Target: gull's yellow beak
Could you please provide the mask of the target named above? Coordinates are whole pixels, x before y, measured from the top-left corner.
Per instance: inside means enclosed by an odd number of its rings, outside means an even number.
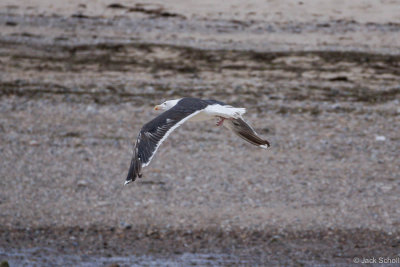
[[[156,105],[154,108],[154,110],[161,110],[161,106],[160,105]]]

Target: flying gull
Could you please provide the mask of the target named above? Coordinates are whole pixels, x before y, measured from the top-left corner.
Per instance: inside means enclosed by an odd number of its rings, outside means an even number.
[[[179,99],[166,101],[159,105],[155,106],[154,110],[166,110],[164,112],[143,126],[137,138],[134,149],[129,171],[125,183],[125,185],[135,180],[142,177],[142,168],[148,166],[157,150],[162,143],[169,135],[169,134],[186,121],[201,121],[218,118],[217,126],[223,125],[240,137],[252,144],[265,149],[270,146],[268,141],[259,137],[255,131],[242,119],[242,115],[246,112],[245,108],[236,108],[219,101],[213,100],[204,100],[196,98],[183,98]]]

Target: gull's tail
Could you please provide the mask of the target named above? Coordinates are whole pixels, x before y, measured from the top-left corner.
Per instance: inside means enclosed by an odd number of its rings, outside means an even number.
[[[266,149],[270,146],[270,143],[266,140],[259,137],[257,133],[241,118],[235,118],[237,119],[231,118],[233,119],[226,120],[224,124],[227,128],[234,132],[237,135],[248,142],[252,144]]]

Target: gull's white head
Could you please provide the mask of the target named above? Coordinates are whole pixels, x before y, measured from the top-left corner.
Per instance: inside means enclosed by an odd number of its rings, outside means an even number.
[[[177,104],[181,99],[177,99],[173,100],[170,100],[166,101],[159,105],[157,105],[153,108],[156,110],[168,110]]]

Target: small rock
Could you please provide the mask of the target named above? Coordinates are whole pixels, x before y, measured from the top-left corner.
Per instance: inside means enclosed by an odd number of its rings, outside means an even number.
[[[111,5],[110,3],[107,7],[109,8],[118,9],[126,9],[127,7],[121,4],[117,3],[113,3]]]
[[[390,185],[384,185],[386,186],[382,186],[380,187],[383,192],[386,193],[392,190],[393,187]]]
[[[88,184],[89,183],[85,180],[82,180],[78,181],[77,185],[82,187],[86,187]]]
[[[93,106],[89,105],[88,107],[87,105],[86,111],[88,112],[92,112],[92,113],[96,111],[96,110]]]
[[[377,141],[385,141],[386,139],[386,137],[384,136],[376,136],[375,139]]]
[[[281,237],[279,235],[275,235],[273,236],[272,236],[268,242],[269,244],[281,241]]]
[[[38,146],[39,144],[40,143],[36,140],[30,140],[29,143],[30,146]]]
[[[154,87],[152,86],[147,86],[146,89],[148,93],[154,93],[155,91]]]
[[[128,230],[132,228],[132,225],[127,223],[123,221],[121,221],[120,224],[121,227]]]

